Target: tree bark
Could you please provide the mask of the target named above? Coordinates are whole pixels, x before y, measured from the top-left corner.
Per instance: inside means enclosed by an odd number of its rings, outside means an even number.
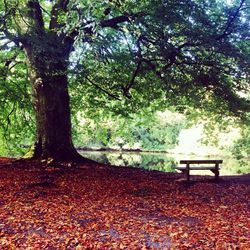
[[[69,99],[67,73],[68,61],[70,52],[68,44],[63,44],[58,38],[58,36],[44,36],[43,38],[35,39],[30,43],[24,44],[26,54],[28,61],[29,76],[32,88],[32,95],[36,121],[36,141],[31,156],[36,159],[47,159],[51,158],[57,161],[82,161],[87,160],[80,155],[73,146],[71,132],[70,97]]]

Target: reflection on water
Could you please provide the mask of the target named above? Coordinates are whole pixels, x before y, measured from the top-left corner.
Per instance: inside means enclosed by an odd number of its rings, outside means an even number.
[[[221,167],[220,175],[233,175],[247,173],[250,165],[246,166],[247,162],[243,167],[240,162],[233,158],[224,158],[220,156],[213,156],[201,157],[193,155],[169,154],[165,153],[137,152],[130,152],[108,151],[81,151],[80,153],[84,156],[88,158],[92,159],[98,162],[107,164],[112,165],[119,166],[138,167],[150,170],[155,170],[167,172],[175,172],[175,167],[180,160],[189,159],[222,159],[223,163]],[[214,175],[209,171],[195,171],[195,174]]]
[[[101,163],[118,166],[139,167],[150,170],[157,170],[167,172],[173,172],[175,167],[177,163],[174,158],[166,154],[152,153],[146,153],[128,152],[98,151],[82,151],[81,154],[86,157],[94,160]]]

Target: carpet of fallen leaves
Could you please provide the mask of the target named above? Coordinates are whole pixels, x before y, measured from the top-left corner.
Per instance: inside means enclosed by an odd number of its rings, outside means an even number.
[[[193,177],[193,181],[188,182],[180,180],[182,174],[166,173],[130,168],[109,167],[100,165],[69,167],[60,168],[54,167],[43,168],[37,162],[21,163],[13,163],[9,158],[0,158],[0,249],[122,249],[250,249],[250,205],[249,196],[250,192],[249,175],[244,178],[222,178],[217,183],[210,177]]]

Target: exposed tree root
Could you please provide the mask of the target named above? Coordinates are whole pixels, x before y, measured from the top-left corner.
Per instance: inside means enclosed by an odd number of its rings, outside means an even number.
[[[51,152],[51,154],[45,153],[47,154],[43,154],[41,150],[34,145],[33,145],[25,155],[14,161],[16,162],[35,161],[39,161],[45,168],[48,167],[72,167],[77,165],[78,164],[96,165],[97,163],[96,161],[83,157],[82,155],[77,152],[75,148],[66,149],[61,152],[55,151]]]

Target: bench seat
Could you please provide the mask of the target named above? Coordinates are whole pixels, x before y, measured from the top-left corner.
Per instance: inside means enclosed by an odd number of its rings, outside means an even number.
[[[224,161],[221,160],[182,160],[181,159],[180,164],[185,164],[185,166],[178,166],[174,168],[181,171],[184,173],[186,173],[187,177],[187,180],[191,179],[190,178],[190,170],[209,170],[215,174],[215,178],[218,179],[219,177],[219,169],[220,171],[219,164],[220,164]],[[213,164],[209,166],[206,166],[210,164]],[[203,165],[204,164],[206,165]]]
[[[216,169],[215,167],[211,166],[199,166],[195,167],[197,166],[195,166],[189,167],[189,170],[212,170]],[[184,170],[187,168],[184,166],[177,166],[179,167],[175,167],[175,169],[180,170]]]

